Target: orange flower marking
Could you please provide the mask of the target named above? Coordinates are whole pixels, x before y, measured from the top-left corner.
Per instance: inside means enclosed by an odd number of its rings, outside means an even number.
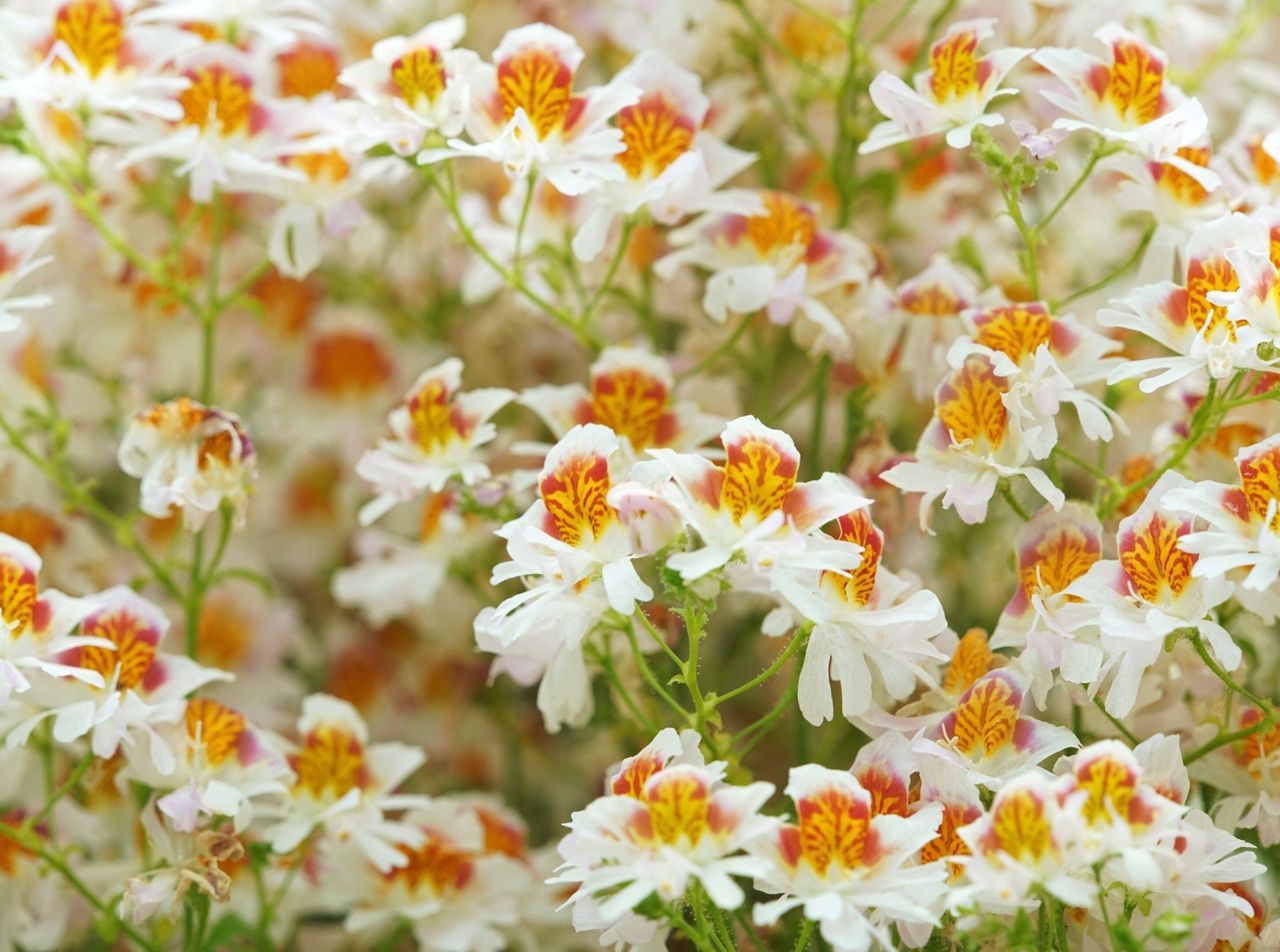
[[[1147,124],[1161,114],[1164,73],[1164,65],[1142,43],[1123,39],[1113,44],[1113,63],[1108,71],[1104,68],[1102,99],[1111,106],[1122,120],[1135,125]]]
[[[253,626],[251,616],[242,610],[235,599],[215,594],[203,603],[197,630],[197,657],[203,662],[221,668],[235,670],[244,659],[252,640]]]
[[[1092,826],[1115,817],[1128,821],[1130,813],[1130,805],[1136,791],[1137,776],[1130,766],[1111,756],[1104,755],[1092,759],[1076,768],[1075,775],[1079,789],[1087,791],[1088,796],[1082,807],[1082,814],[1086,822]]]
[[[1250,162],[1255,177],[1261,184],[1272,184],[1280,171],[1280,166],[1275,159],[1262,145],[1263,141],[1262,137],[1254,137],[1247,145]]]
[[[446,839],[431,831],[425,831],[429,834],[423,845],[415,849],[402,844],[398,847],[407,860],[405,865],[391,870],[385,875],[388,880],[400,884],[411,894],[419,893],[424,887],[437,896],[453,895],[467,887],[474,875],[474,863],[470,853],[455,846]]]
[[[80,649],[79,666],[96,671],[108,680],[118,668],[117,688],[122,691],[136,688],[142,685],[150,670],[157,652],[158,634],[142,619],[125,609],[93,615],[83,623],[82,630],[84,635],[109,640],[115,648],[91,646]]]
[[[11,877],[17,872],[18,863],[26,858],[34,855],[31,851],[20,845],[17,839],[8,835],[0,835],[0,874]],[[20,828],[26,818],[18,811],[12,811],[0,817],[0,824],[16,831]]]
[[[1280,503],[1280,445],[1276,445],[1238,463],[1241,485],[1250,510],[1255,518],[1266,519],[1272,503]],[[1269,527],[1272,531],[1280,531],[1280,506],[1272,515]]]
[[[979,758],[990,755],[1013,740],[1020,711],[1019,699],[1013,685],[1002,676],[992,676],[976,682],[957,705],[954,712],[953,733],[955,748],[969,758],[978,753]]]
[[[993,450],[1002,444],[1007,429],[1007,412],[1002,402],[1004,385],[986,361],[970,358],[960,369],[953,372],[939,396],[937,415],[950,434],[953,444],[973,443],[980,446],[983,441]]]
[[[325,92],[336,91],[340,65],[339,57],[336,50],[325,45],[303,42],[278,56],[277,61],[280,73],[280,90],[282,96],[312,99]]]
[[[937,836],[921,849],[920,859],[923,864],[946,858],[969,855],[971,851],[966,843],[958,834],[959,829],[976,819],[980,815],[980,811],[972,807],[948,803],[944,803],[942,820],[939,827]],[[949,863],[951,879],[959,878],[963,868],[960,864],[953,862]]]
[[[767,258],[777,253],[803,255],[812,243],[817,231],[816,217],[809,207],[792,196],[777,191],[764,191],[761,196],[764,208],[761,213],[748,217],[745,222],[746,236],[760,258]]]
[[[283,161],[286,166],[300,170],[313,181],[318,182],[339,183],[346,179],[350,171],[350,164],[339,150],[333,149],[322,152],[304,152],[286,156]]]
[[[1214,291],[1234,291],[1239,289],[1238,278],[1231,264],[1224,258],[1219,257],[1205,261],[1193,259],[1188,265],[1186,282],[1187,298],[1187,314],[1197,331],[1205,331],[1207,335],[1214,335],[1225,331],[1229,340],[1235,340],[1235,325],[1226,315],[1226,306],[1213,304],[1207,300],[1207,293]]]
[[[33,619],[37,597],[37,585],[35,573],[12,557],[0,555],[0,610],[4,623],[8,625],[11,637],[18,637],[29,627]]]
[[[40,509],[30,506],[19,506],[14,508],[0,512],[0,533],[6,534],[25,542],[39,553],[43,554],[63,540],[64,532],[60,523],[52,516]]]
[[[310,388],[335,397],[357,397],[370,394],[381,388],[391,377],[393,368],[382,344],[372,336],[356,330],[340,330],[327,333],[312,342],[309,355],[308,384]]]
[[[981,313],[976,322],[975,342],[980,345],[1005,354],[1015,363],[1020,363],[1026,358],[1034,354],[1041,345],[1050,341],[1051,322],[1048,311],[1040,304],[1015,304],[990,308]]]
[[[392,63],[390,73],[392,82],[401,98],[412,108],[417,108],[423,103],[434,104],[445,88],[446,79],[442,60],[438,51],[431,47],[427,47],[409,51]]]
[[[1266,730],[1255,733],[1247,737],[1241,742],[1238,755],[1240,763],[1256,778],[1260,779],[1266,774],[1273,773],[1275,768],[1274,761],[1276,754],[1280,752],[1280,724]],[[1257,708],[1250,706],[1241,711],[1239,720],[1241,730],[1253,727],[1263,719],[1263,715]]]
[[[975,92],[979,84],[980,65],[975,55],[978,44],[977,34],[970,32],[957,32],[944,38],[933,45],[929,54],[930,70],[929,86],[935,100],[940,103],[960,99]]]
[[[519,109],[524,111],[540,140],[564,129],[571,110],[573,73],[551,50],[534,48],[520,51],[497,65],[498,91],[505,119],[509,121]]]
[[[779,27],[778,37],[783,46],[798,58],[809,61],[826,59],[845,50],[844,37],[823,18],[805,10],[788,10]]]
[[[1184,529],[1183,523],[1156,512],[1146,526],[1135,532],[1128,532],[1120,542],[1119,560],[1133,591],[1149,603],[1156,603],[1166,594],[1177,597],[1184,591],[1190,582],[1196,557],[1179,549],[1178,542]]]
[[[1062,592],[1074,581],[1085,574],[1100,557],[1100,550],[1078,526],[1067,524],[1061,524],[1052,528],[1035,546],[1033,555],[1020,568],[1020,581],[1026,593],[1055,594]]]
[[[1203,203],[1209,194],[1205,187],[1187,172],[1169,163],[1151,163],[1152,172],[1157,185],[1182,205],[1195,206]],[[1208,168],[1211,150],[1207,147],[1181,147],[1176,153],[1179,158],[1203,168]]]
[[[452,396],[444,381],[433,378],[428,380],[409,398],[408,405],[415,440],[424,454],[437,453],[460,436],[454,424]]]
[[[607,459],[600,456],[578,456],[564,462],[558,469],[544,477],[539,485],[542,498],[560,539],[573,547],[581,546],[586,539],[597,540],[615,519],[615,512],[605,500],[611,486]]]
[[[74,0],[60,7],[55,16],[54,39],[65,44],[76,60],[91,76],[96,77],[108,68],[114,66],[124,41],[124,18],[121,9],[109,0]],[[70,67],[59,58],[56,64],[65,69]]]
[[[695,130],[693,122],[678,110],[668,97],[660,93],[648,93],[637,104],[622,109],[617,117],[617,124],[622,133],[626,150],[616,156],[616,160],[632,179],[638,179],[646,175],[657,176],[691,147]]]
[[[181,122],[197,127],[203,131],[215,131],[225,138],[248,131],[253,107],[251,84],[247,78],[219,65],[200,66],[188,74],[191,85],[177,95],[184,114]]]
[[[795,485],[798,468],[797,459],[786,455],[770,441],[757,437],[749,437],[738,444],[726,446],[727,455],[720,495],[720,506],[730,512],[738,524],[749,514],[761,520],[780,509]]]
[[[304,737],[299,751],[289,759],[296,776],[295,790],[308,792],[315,799],[326,797],[336,800],[354,788],[366,786],[369,778],[365,762],[365,750],[361,741],[338,726],[321,724]]]
[[[306,327],[318,306],[319,294],[315,285],[309,282],[287,277],[272,268],[255,283],[251,292],[254,299],[260,303],[265,314],[267,327],[274,333],[287,339],[296,337]]]
[[[958,643],[951,662],[948,667],[943,684],[944,692],[954,695],[965,691],[993,668],[994,655],[989,646],[987,633],[982,628],[970,628]]]
[[[856,796],[849,790],[831,787],[797,801],[797,860],[804,859],[817,874],[825,876],[832,865],[845,870],[855,869],[862,863],[871,833],[870,822],[872,814],[868,800]]]
[[[900,295],[898,303],[902,309],[916,316],[931,317],[955,317],[965,306],[955,293],[942,284],[928,284],[905,291]]]
[[[703,837],[712,831],[713,818],[708,788],[699,776],[683,771],[674,771],[660,775],[646,790],[645,802],[648,809],[637,813],[628,827],[629,834],[634,841],[656,844],[696,846]]]
[[[668,392],[664,382],[638,369],[625,368],[594,376],[591,381],[591,421],[607,426],[620,436],[626,436],[636,450],[657,445],[659,428],[667,408]]]
[[[1025,862],[1037,862],[1055,849],[1049,823],[1044,811],[1042,801],[1030,790],[1016,789],[999,798],[991,815],[991,828],[981,843],[985,852],[992,853],[1001,851],[1018,860]]]
[[[887,815],[907,816],[909,796],[907,786],[901,777],[875,766],[857,771],[855,775],[862,786],[871,795],[871,815]]]
[[[520,826],[509,821],[494,810],[478,807],[475,812],[483,827],[484,837],[483,851],[487,854],[500,854],[515,859],[522,860],[527,858],[527,845],[525,832]]]
[[[659,753],[633,757],[625,768],[611,782],[610,788],[613,795],[627,796],[637,799],[644,799],[644,788],[647,780],[664,767],[664,759]]]
[[[247,724],[245,717],[240,713],[213,700],[199,698],[188,701],[184,717],[186,731],[193,745],[203,745],[206,761],[212,766],[218,766],[236,751]],[[188,756],[195,754],[193,749]]]
[[[874,524],[865,510],[859,510],[839,518],[837,522],[838,536],[841,540],[852,542],[862,547],[860,563],[847,576],[831,572],[823,572],[823,580],[835,587],[845,601],[860,607],[868,603],[874,590],[883,547],[883,535]]]

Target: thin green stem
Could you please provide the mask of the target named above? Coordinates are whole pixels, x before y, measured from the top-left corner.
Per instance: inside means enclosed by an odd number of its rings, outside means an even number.
[[[1032,517],[1017,499],[1014,495],[1010,486],[1007,482],[1001,482],[999,491],[1010,507],[1023,521],[1030,521]]]
[[[1157,224],[1154,220],[1148,224],[1135,248],[1120,264],[1101,279],[1064,297],[1054,300],[1051,305],[1051,310],[1057,311],[1079,299],[1104,289],[1123,276],[1141,260],[1154,235]]]
[[[1204,663],[1227,688],[1255,705],[1266,717],[1274,719],[1276,712],[1272,702],[1264,699],[1235,680],[1217,661],[1199,632],[1195,630],[1190,636],[1189,640]]]
[[[717,697],[717,704],[725,702],[754,689],[772,678],[800,648],[806,642],[809,632],[808,628],[797,631],[786,647],[765,670],[751,680],[728,692]]]
[[[627,624],[623,629],[642,677],[653,691],[675,712],[684,723],[691,723],[693,719],[693,714],[685,709],[660,682],[657,677],[640,647],[633,626]]]
[[[805,919],[798,934],[794,948],[794,952],[803,952],[808,946],[815,927],[814,921],[809,919]]]
[[[602,300],[612,287],[620,266],[627,252],[632,234],[636,226],[636,221],[628,217],[624,222],[615,253],[609,263],[601,284],[588,301],[579,318],[579,323],[584,327],[588,325],[592,316]]]
[[[1136,746],[1140,743],[1140,739],[1126,726],[1117,718],[1106,710],[1104,702],[1099,698],[1095,696],[1092,700],[1096,708],[1103,714],[1116,730],[1122,734],[1131,746]]]

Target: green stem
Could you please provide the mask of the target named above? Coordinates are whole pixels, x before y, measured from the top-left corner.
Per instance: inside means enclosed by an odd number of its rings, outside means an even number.
[[[1275,718],[1276,712],[1271,702],[1262,698],[1235,680],[1229,673],[1225,671],[1213,656],[1200,633],[1197,631],[1190,635],[1189,640],[1204,663],[1227,688],[1254,704],[1267,718]]]
[[[600,303],[612,287],[618,270],[625,257],[636,223],[634,219],[628,218],[624,222],[616,251],[610,261],[602,281],[583,309],[579,318],[579,325],[586,327]]]
[[[29,830],[41,825],[48,819],[57,803],[70,792],[75,789],[95,759],[92,750],[87,750],[72,772],[62,784],[50,794],[42,809],[23,825]]]
[[[1106,710],[1104,702],[1099,698],[1095,696],[1092,700],[1096,708],[1103,714],[1116,730],[1122,734],[1131,746],[1136,746],[1140,743],[1140,739],[1126,726],[1117,718]]]
[[[806,627],[796,633],[786,647],[769,666],[756,677],[734,689],[716,698],[716,704],[723,703],[756,688],[773,677],[797,651],[807,639],[810,630]]]
[[[1062,298],[1052,301],[1051,310],[1056,311],[1077,300],[1107,287],[1127,273],[1142,257],[1153,238],[1157,223],[1153,220],[1144,231],[1140,240],[1128,257],[1109,273],[1099,280]]]
[[[809,943],[815,927],[814,921],[809,919],[805,919],[798,934],[794,948],[794,952],[804,952]]]
[[[999,491],[1010,507],[1023,521],[1030,521],[1032,517],[1017,499],[1014,495],[1011,488],[1007,482],[1002,482],[999,487]]]

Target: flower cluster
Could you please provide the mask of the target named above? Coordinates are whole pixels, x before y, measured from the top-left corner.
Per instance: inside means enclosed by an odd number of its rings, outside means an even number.
[[[407,4],[397,0],[14,0],[0,5],[0,489],[0,948],[565,950],[1182,949],[1280,949],[1280,235],[1280,104],[1270,56],[1280,22],[1271,2],[1053,3],[1018,0],[637,0]]]

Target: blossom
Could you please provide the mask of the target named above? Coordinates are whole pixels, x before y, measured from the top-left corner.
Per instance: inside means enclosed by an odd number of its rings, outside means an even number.
[[[609,427],[634,457],[650,448],[667,447],[683,452],[695,451],[720,431],[722,421],[702,411],[690,401],[674,401],[675,382],[668,362],[650,351],[635,347],[607,347],[591,365],[588,386],[543,384],[523,391],[517,401],[537,413],[558,440],[576,424],[594,423]]]
[[[954,22],[929,49],[929,68],[916,75],[913,88],[898,77],[882,72],[871,82],[870,93],[873,103],[889,119],[877,125],[859,148],[860,152],[867,153],[923,137],[944,133],[947,144],[954,148],[968,148],[973,129],[978,126],[994,127],[1003,123],[1005,119],[998,114],[987,114],[986,110],[992,99],[1017,94],[1016,88],[999,88],[1007,73],[1032,51],[1018,48],[1003,48],[980,58],[976,54],[978,44],[994,35],[995,20],[990,17]]]
[[[1266,230],[1243,214],[1235,213],[1196,229],[1187,245],[1181,285],[1166,281],[1137,288],[1115,303],[1119,306],[1098,312],[1100,324],[1144,333],[1176,355],[1132,360],[1117,366],[1108,377],[1110,383],[1144,376],[1139,387],[1147,393],[1177,382],[1198,371],[1205,370],[1215,379],[1223,379],[1241,368],[1264,368],[1269,363],[1256,356],[1257,346],[1263,339],[1256,327],[1229,314],[1217,292],[1230,292],[1241,286],[1230,257],[1236,249],[1266,256],[1269,245]]]
[[[994,361],[986,355],[975,354],[966,358],[939,386],[935,399],[935,412],[918,445],[915,460],[899,463],[881,475],[884,480],[904,491],[923,493],[920,505],[922,527],[927,527],[932,504],[941,496],[943,508],[954,508],[962,520],[969,523],[982,522],[1000,479],[1022,475],[1055,509],[1061,507],[1065,497],[1044,472],[1026,463],[1031,450],[1015,416],[1004,405],[1011,389],[1008,379],[999,375]]]
[[[40,588],[38,579],[42,565],[42,559],[28,544],[0,532],[0,615],[7,630],[7,638],[0,639],[0,704],[7,703],[14,694],[20,695],[31,689],[30,675],[40,674],[76,678],[96,687],[104,685],[102,673],[62,663],[62,653],[95,642],[92,638],[71,634],[92,608],[92,603],[68,596],[57,590]]]
[[[852,774],[810,764],[791,769],[786,793],[795,803],[796,823],[776,823],[771,834],[752,845],[752,852],[767,864],[766,871],[756,876],[756,888],[781,897],[753,907],[753,920],[760,925],[772,924],[793,908],[801,907],[806,918],[817,922],[823,939],[840,952],[863,952],[878,944],[890,947],[889,926],[936,925],[938,918],[937,903],[945,893],[946,867],[942,862],[914,863],[921,849],[935,838],[943,810],[933,803],[909,816],[872,812],[872,797]]]
[[[1164,650],[1165,637],[1186,628],[1205,640],[1218,661],[1228,670],[1236,669],[1243,653],[1223,627],[1207,615],[1231,595],[1233,584],[1220,577],[1198,578],[1193,575],[1197,556],[1181,548],[1181,539],[1193,530],[1192,520],[1172,511],[1165,501],[1167,493],[1191,487],[1188,479],[1170,470],[1159,478],[1137,511],[1120,522],[1117,537],[1117,559],[1096,561],[1084,575],[1067,587],[1067,594],[1081,600],[1063,626],[1073,629],[1094,625],[1099,629],[1101,654],[1096,653],[1074,673],[1084,683],[1098,685],[1107,674],[1112,673],[1105,709],[1114,716],[1123,716],[1133,709],[1144,670],[1153,665]]]
[[[1122,143],[1154,159],[1176,162],[1176,149],[1193,144],[1205,131],[1208,119],[1198,100],[1189,98],[1166,78],[1166,55],[1115,23],[1107,23],[1093,35],[1108,48],[1109,57],[1105,60],[1075,49],[1042,48],[1034,53],[1031,58],[1065,84],[1066,90],[1046,89],[1042,93],[1045,99],[1074,118],[1062,117],[1055,122],[1056,129],[1092,129],[1108,140]]]
[[[785,192],[764,190],[757,192],[723,193],[723,203],[735,211],[711,210],[669,235],[675,249],[653,265],[658,276],[668,280],[685,264],[711,272],[701,304],[711,319],[722,323],[730,312],[743,315],[764,309],[773,324],[790,325],[798,312],[815,325],[821,350],[847,341],[847,333],[827,299],[868,280],[873,264],[870,250],[851,234],[822,230],[815,207]]]
[[[671,474],[674,487],[673,504],[689,527],[697,532],[701,547],[669,556],[668,564],[690,582],[726,565],[740,551],[751,566],[765,572],[782,559],[796,563],[808,551],[818,559],[809,566],[842,568],[843,562],[834,562],[850,550],[815,532],[825,523],[870,504],[845,478],[830,474],[812,482],[797,482],[800,456],[788,434],[764,426],[757,418],[746,416],[729,422],[720,437],[727,457],[722,466],[701,457],[664,448],[649,451]]]
[[[571,196],[583,194],[607,180],[621,180],[625,173],[612,159],[625,149],[621,130],[608,125],[610,118],[639,99],[639,89],[619,80],[575,94],[573,80],[585,54],[571,36],[546,24],[534,23],[507,32],[493,54],[493,65],[480,63],[467,73],[472,106],[466,117],[466,129],[473,142],[452,138],[447,149],[429,150],[419,157],[424,162],[436,162],[451,155],[478,156],[500,163],[511,179],[523,179],[537,171],[562,193]]]
[[[286,754],[294,779],[285,804],[278,808],[276,820],[264,833],[276,853],[291,852],[317,828],[338,842],[351,841],[374,867],[383,872],[404,867],[412,861],[405,848],[416,849],[425,842],[425,832],[403,820],[391,819],[384,812],[422,806],[423,797],[396,793],[396,788],[424,762],[425,756],[419,748],[396,742],[369,743],[366,725],[351,704],[329,695],[315,694],[305,698],[297,725],[298,741]]]
[[[613,158],[626,174],[622,180],[608,180],[590,194],[593,206],[573,240],[573,251],[580,260],[592,261],[604,247],[610,225],[619,214],[628,216],[647,208],[656,222],[671,225],[687,214],[703,210],[715,202],[714,191],[750,164],[754,156],[731,147],[703,128],[710,106],[697,75],[679,67],[664,54],[652,49],[643,51],[614,80],[641,90],[639,100],[620,109],[614,120],[626,147]]]
[[[370,57],[343,68],[337,80],[352,89],[368,107],[357,114],[357,142],[386,142],[400,155],[409,155],[421,148],[425,136],[435,131],[444,136],[455,136],[462,130],[464,118],[470,104],[470,87],[466,75],[479,64],[479,57],[473,51],[456,48],[467,28],[464,15],[455,14],[430,23],[409,36],[391,36],[374,43]]]
[[[717,907],[735,909],[744,901],[744,893],[733,877],[757,875],[766,868],[759,859],[741,854],[741,849],[768,829],[768,821],[757,812],[773,792],[773,784],[759,782],[740,787],[724,783],[724,764],[698,765],[678,762],[654,771],[640,788],[601,797],[573,815],[568,825],[570,832],[558,846],[564,861],[556,881],[580,884],[573,898],[595,896],[605,919],[612,920],[654,892],[666,902],[680,898],[694,880],[700,883]]]
[[[379,494],[361,509],[360,522],[368,526],[397,504],[409,501],[426,490],[438,494],[455,477],[468,487],[489,476],[488,466],[473,457],[477,449],[493,439],[497,431],[489,419],[515,396],[513,392],[502,388],[485,388],[461,393],[462,361],[453,357],[421,373],[402,402],[387,416],[392,438],[381,440],[377,448],[366,452],[357,464],[356,473],[376,488]]]
[[[16,330],[24,324],[17,312],[45,307],[52,302],[48,294],[40,293],[15,295],[17,285],[33,272],[52,260],[52,256],[37,256],[40,246],[50,237],[51,229],[44,227],[23,226],[0,232],[0,334]]]
[[[841,683],[843,716],[853,719],[880,702],[878,695],[890,702],[906,700],[919,682],[931,680],[924,665],[947,659],[930,640],[947,627],[942,607],[934,593],[920,589],[916,581],[895,575],[880,565],[885,538],[862,509],[841,516],[836,520],[837,537],[861,549],[843,569],[819,571],[802,580],[778,584],[787,600],[812,624],[799,679],[798,703],[807,721],[816,725],[832,718],[831,680]]]
[[[154,771],[168,775],[175,767],[175,755],[160,727],[181,718],[186,694],[212,681],[231,679],[228,673],[204,667],[187,657],[158,651],[170,624],[161,609],[124,585],[88,597],[80,623],[82,638],[68,645],[58,659],[63,675],[69,667],[84,669],[71,677],[35,681],[25,700],[38,711],[18,723],[5,739],[10,747],[24,744],[37,725],[51,719],[53,738],[64,744],[88,735],[94,756],[104,759],[113,756],[122,744],[133,747],[144,741]]]
[[[181,397],[140,411],[133,419],[118,449],[118,462],[124,473],[141,479],[141,510],[149,515],[164,519],[176,508],[182,513],[185,527],[195,531],[226,502],[233,509],[237,523],[242,524],[250,486],[256,474],[256,459],[253,445],[236,415]]]

